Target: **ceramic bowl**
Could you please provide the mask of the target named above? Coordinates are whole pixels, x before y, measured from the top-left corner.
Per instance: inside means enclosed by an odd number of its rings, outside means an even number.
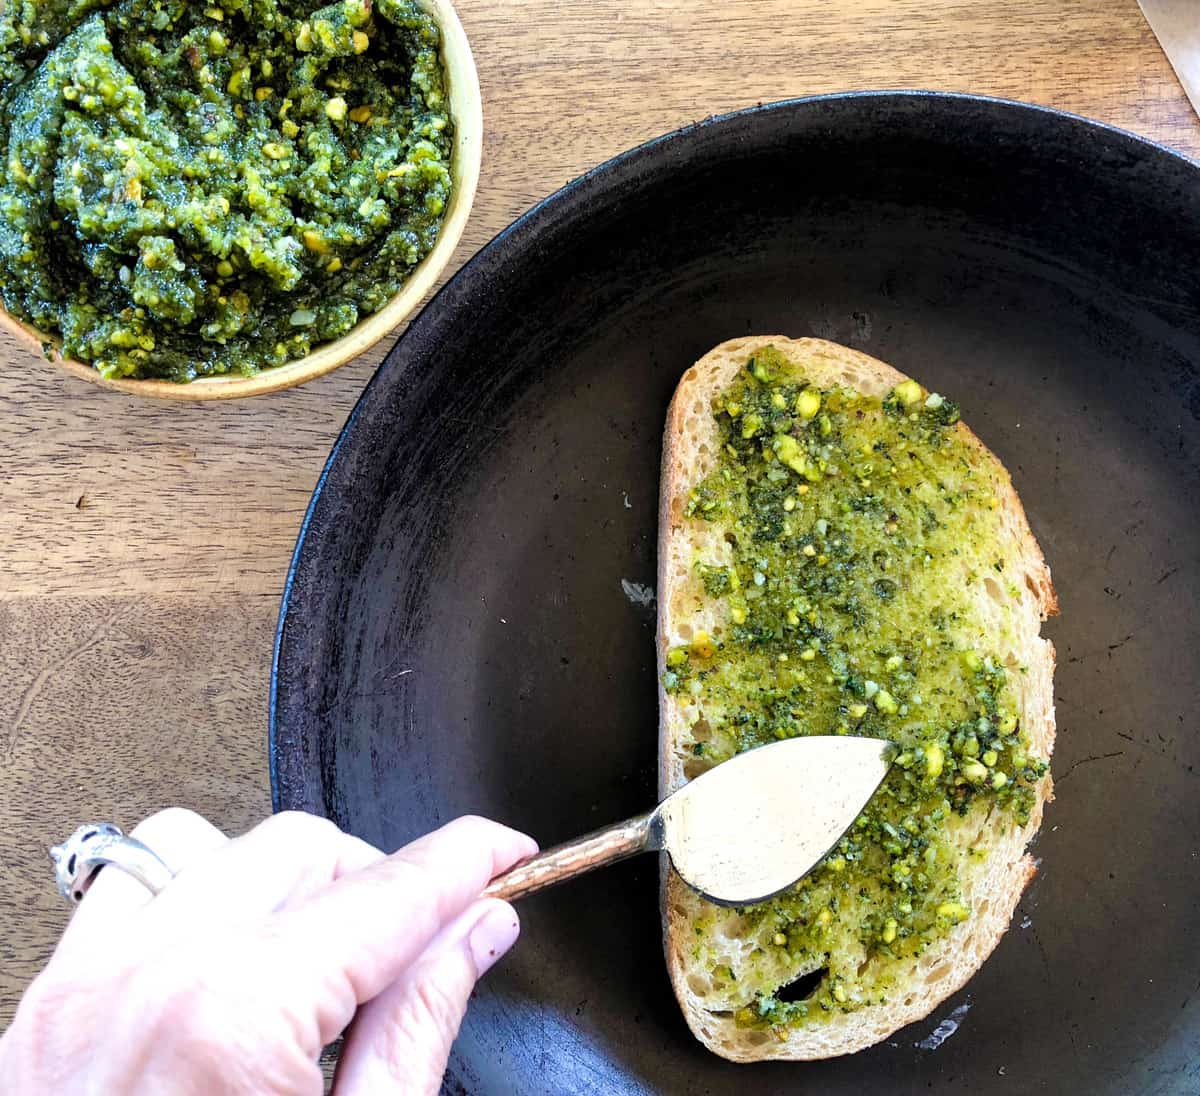
[[[418,265],[399,291],[380,311],[366,317],[340,338],[317,347],[307,355],[252,376],[231,375],[201,378],[185,384],[159,379],[107,379],[87,363],[61,357],[56,348],[60,340],[0,310],[0,324],[41,356],[45,347],[50,347],[50,360],[71,374],[104,387],[151,398],[188,401],[222,400],[265,394],[296,386],[337,369],[371,347],[409,316],[438,280],[462,235],[473,202],[479,175],[482,145],[482,107],[476,67],[464,29],[449,0],[425,0],[442,32],[442,51],[455,134],[452,156],[453,188],[440,235],[433,249]]]

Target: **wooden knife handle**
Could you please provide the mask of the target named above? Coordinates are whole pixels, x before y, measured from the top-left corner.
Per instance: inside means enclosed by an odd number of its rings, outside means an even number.
[[[482,896],[514,900],[640,853],[651,847],[651,822],[654,811],[642,815],[541,852],[518,864],[493,880],[484,891]]]

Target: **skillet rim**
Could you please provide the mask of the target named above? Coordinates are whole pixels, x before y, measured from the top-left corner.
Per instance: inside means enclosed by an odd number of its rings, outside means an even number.
[[[313,803],[304,795],[305,767],[300,750],[284,750],[280,733],[288,706],[286,687],[280,689],[281,668],[288,656],[286,629],[297,610],[298,587],[303,587],[307,542],[319,508],[342,451],[385,390],[385,382],[401,379],[435,337],[437,326],[470,299],[476,285],[517,260],[545,231],[588,218],[590,203],[645,168],[662,169],[675,151],[704,134],[764,117],[797,113],[828,103],[890,101],[943,104],[965,112],[977,107],[1000,108],[1031,118],[1039,117],[1070,130],[1107,136],[1151,160],[1200,173],[1200,160],[1167,145],[1118,126],[1053,107],[1001,97],[924,89],[873,89],[826,93],[773,101],[707,117],[641,143],[593,167],[535,203],[470,256],[409,323],[367,383],[338,434],[316,482],[298,530],[296,543],[284,580],[272,649],[268,711],[268,764],[273,810],[315,810],[327,816],[331,805],[326,794]]]

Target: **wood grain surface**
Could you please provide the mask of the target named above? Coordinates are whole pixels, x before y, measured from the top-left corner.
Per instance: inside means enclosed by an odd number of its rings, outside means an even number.
[[[44,849],[84,819],[111,819],[128,825],[168,803],[196,808],[229,832],[242,831],[270,811],[266,749],[267,685],[278,598],[304,507],[333,439],[388,345],[303,388],[228,405],[158,405],[102,390],[66,376],[11,343],[0,342],[0,1027],[53,947],[68,914],[55,893]],[[634,5],[614,0],[461,0],[458,7],[476,53],[484,97],[486,139],[479,196],[452,270],[524,209],[592,165],[648,138],[704,116],[778,98],[857,88],[931,88],[992,94],[1046,104],[1102,119],[1200,156],[1200,124],[1133,0],[660,0]]]

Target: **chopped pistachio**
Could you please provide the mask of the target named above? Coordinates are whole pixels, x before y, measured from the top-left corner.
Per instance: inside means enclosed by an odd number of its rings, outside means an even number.
[[[961,767],[961,773],[970,783],[982,783],[989,776],[986,767],[981,763],[977,761],[969,761]]]
[[[808,420],[814,418],[821,408],[822,399],[820,391],[810,386],[801,391],[795,402],[795,410],[802,418]]]
[[[875,706],[882,712],[886,714],[896,714],[899,708],[899,704],[889,691],[880,689],[874,698]]]

